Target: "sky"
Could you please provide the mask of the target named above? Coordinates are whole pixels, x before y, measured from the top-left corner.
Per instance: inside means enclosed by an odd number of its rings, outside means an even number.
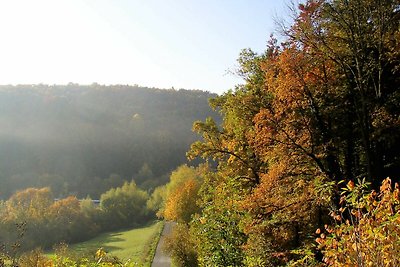
[[[250,48],[257,52],[262,52],[271,33],[276,32],[275,19],[283,17],[287,12],[286,1],[276,0],[34,0],[0,0],[0,84],[65,84],[69,83],[90,84],[126,84],[160,88],[197,89],[218,93],[224,92],[242,82],[240,78],[230,73],[237,68],[236,60],[242,48]]]

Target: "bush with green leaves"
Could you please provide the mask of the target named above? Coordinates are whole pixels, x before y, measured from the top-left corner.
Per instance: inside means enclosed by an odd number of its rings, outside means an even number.
[[[187,224],[183,223],[179,223],[174,226],[171,234],[166,237],[164,245],[164,249],[170,254],[176,266],[194,267],[198,266],[197,255],[194,242],[193,237],[190,233],[190,229]]]
[[[149,198],[149,196],[147,192],[139,188],[134,181],[128,183],[126,182],[122,187],[114,188],[101,195],[100,203],[100,207],[103,213],[103,227],[106,229],[117,229],[122,227],[135,226],[144,223],[148,218],[146,203]]]

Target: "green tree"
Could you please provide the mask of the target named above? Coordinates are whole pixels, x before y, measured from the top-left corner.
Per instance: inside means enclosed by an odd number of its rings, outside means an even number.
[[[146,203],[149,197],[148,193],[138,188],[135,182],[126,182],[122,187],[114,188],[101,195],[100,202],[100,207],[103,212],[105,228],[110,229],[116,229],[122,227],[132,226],[140,224],[146,221],[147,215]]]
[[[165,186],[160,186],[155,188],[146,204],[148,210],[149,210],[153,212],[158,215],[156,216],[162,217],[162,214],[164,210],[166,195],[167,191],[166,190],[166,186],[164,185]]]
[[[226,182],[224,177],[219,176],[219,174],[209,173],[205,176],[205,180],[201,189],[199,204],[201,209],[201,213],[193,218],[192,222],[190,223],[192,236],[198,256],[198,261],[200,266],[243,266],[244,256],[243,247],[247,240],[241,222],[246,215],[242,210],[240,206],[240,192],[244,191],[236,184],[235,186],[231,181]]]
[[[206,159],[210,159],[218,163],[216,174],[210,173],[200,189],[200,202],[201,213],[192,224],[193,232],[195,236],[200,265],[229,266],[242,266],[245,258],[244,249],[247,239],[243,226],[243,220],[246,216],[242,203],[251,192],[261,181],[261,175],[267,170],[268,162],[264,161],[254,149],[251,144],[256,130],[253,119],[262,107],[268,106],[271,96],[262,92],[265,80],[260,64],[267,54],[258,55],[249,49],[243,50],[238,61],[241,67],[238,73],[246,80],[246,84],[239,86],[233,91],[227,93],[210,101],[210,105],[221,113],[223,120],[222,126],[218,126],[215,121],[209,118],[204,122],[194,122],[193,130],[202,135],[203,140],[193,143],[187,155],[190,160],[199,156]]]

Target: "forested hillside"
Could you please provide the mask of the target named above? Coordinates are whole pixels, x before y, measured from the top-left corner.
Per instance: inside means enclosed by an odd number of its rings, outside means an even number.
[[[123,85],[105,86],[94,84],[87,86],[69,84],[65,86],[34,85],[0,86],[0,198],[5,199],[16,190],[31,187],[50,186],[55,197],[63,197],[72,193],[81,197],[87,195],[96,198],[111,187],[122,185],[124,180],[134,179],[137,184],[145,188],[150,188],[166,182],[169,172],[186,162],[185,153],[192,142],[198,138],[191,131],[192,121],[217,116],[208,106],[208,98],[215,96],[207,92],[184,90],[164,90]]]

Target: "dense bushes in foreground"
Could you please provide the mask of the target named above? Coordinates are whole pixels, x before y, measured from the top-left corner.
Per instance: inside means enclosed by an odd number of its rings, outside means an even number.
[[[399,266],[400,262],[399,256],[400,254],[400,195],[399,184],[392,185],[392,181],[388,178],[383,181],[379,191],[373,191],[368,193],[368,184],[362,183],[356,184],[349,182],[343,192],[341,200],[344,206],[336,211],[332,211],[331,216],[337,223],[335,226],[325,225],[325,229],[316,229],[319,236],[316,240],[324,256],[323,261],[329,266],[334,266],[338,267],[345,266]]]
[[[378,191],[372,190],[369,182],[360,181],[356,184],[351,181],[341,189],[340,206],[335,206],[331,197],[330,220],[326,219],[326,224],[320,228],[312,228],[316,233],[310,233],[309,247],[290,251],[294,255],[300,256],[291,258],[289,253],[274,254],[273,256],[287,263],[269,263],[262,259],[249,255],[243,256],[240,245],[246,237],[238,223],[244,214],[234,214],[217,206],[212,210],[204,209],[200,211],[191,209],[189,205],[181,205],[168,201],[172,197],[179,202],[174,193],[185,191],[186,181],[191,181],[194,177],[194,168],[191,176],[189,172],[180,177],[180,182],[172,181],[167,186],[175,184],[174,190],[164,196],[164,212],[160,212],[166,219],[172,219],[177,222],[171,234],[166,238],[165,249],[169,252],[177,266],[210,266],[214,261],[222,264],[217,266],[250,266],[254,267],[271,266],[333,266],[337,267],[352,266],[384,266],[395,267],[399,266],[400,240],[400,188],[398,183],[393,185],[389,177],[383,181]],[[192,192],[191,199],[206,199],[204,193],[198,190]],[[327,184],[325,190],[333,190],[333,186],[342,186],[343,182]],[[206,183],[210,182],[211,175],[203,181],[201,188],[206,190]],[[274,232],[271,237],[288,234],[284,232],[279,233]],[[184,215],[171,217],[170,213],[175,214],[179,213]],[[229,229],[238,229],[237,232],[228,232]],[[190,213],[190,220],[183,219]],[[276,247],[282,240],[276,239]],[[269,253],[261,248],[260,252]]]

